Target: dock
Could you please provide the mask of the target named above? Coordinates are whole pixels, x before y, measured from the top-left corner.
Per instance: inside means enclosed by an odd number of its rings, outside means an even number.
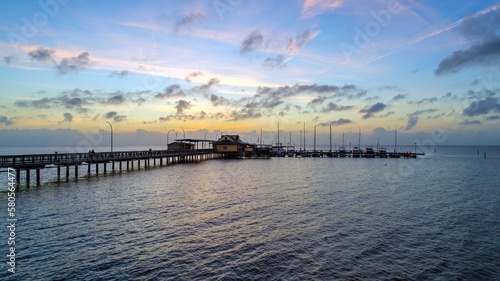
[[[212,149],[196,149],[198,150],[180,151],[158,150],[136,151],[72,153],[38,154],[24,155],[8,155],[0,156],[0,169],[14,169],[16,172],[16,181],[20,184],[21,176],[21,171],[25,171],[26,175],[26,182],[29,183],[31,179],[31,171],[35,170],[36,183],[40,186],[41,178],[41,170],[46,169],[53,168],[57,169],[57,179],[60,180],[62,170],[65,170],[65,175],[67,181],[70,177],[72,169],[73,171],[73,176],[77,179],[79,175],[79,166],[87,166],[87,174],[91,175],[93,171],[97,175],[101,169],[105,175],[108,171],[114,172],[129,171],[134,170],[134,166],[140,170],[142,162],[144,168],[148,168],[157,166],[157,162],[160,167],[178,163],[194,163],[209,159],[219,158],[221,155],[217,153]]]

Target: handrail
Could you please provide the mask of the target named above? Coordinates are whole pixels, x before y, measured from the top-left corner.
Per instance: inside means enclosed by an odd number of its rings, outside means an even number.
[[[88,153],[65,153],[43,154],[11,155],[0,155],[0,167],[22,166],[37,165],[48,165],[53,164],[57,165],[66,164],[80,164],[83,162],[118,161],[120,161],[165,157],[180,156],[186,156],[204,154],[215,153],[213,149],[197,149],[199,150],[179,151],[157,150],[135,151],[102,152]]]

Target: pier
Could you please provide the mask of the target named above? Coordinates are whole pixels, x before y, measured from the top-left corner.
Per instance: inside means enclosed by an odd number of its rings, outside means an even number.
[[[178,163],[194,163],[209,159],[219,158],[220,154],[216,153],[213,149],[197,149],[199,150],[180,151],[158,150],[136,151],[110,152],[66,153],[43,154],[21,155],[10,155],[0,156],[0,169],[14,169],[16,172],[16,182],[20,183],[22,170],[26,173],[26,182],[30,184],[31,176],[31,171],[35,172],[36,183],[40,186],[41,180],[41,170],[52,168],[57,169],[57,179],[61,180],[63,170],[67,181],[72,173],[76,180],[79,175],[79,166],[87,166],[87,174],[91,175],[92,171],[97,175],[101,169],[105,175],[108,171],[113,172],[129,171],[134,170],[134,165],[138,170],[142,167],[147,168],[154,167],[159,165],[160,167]]]

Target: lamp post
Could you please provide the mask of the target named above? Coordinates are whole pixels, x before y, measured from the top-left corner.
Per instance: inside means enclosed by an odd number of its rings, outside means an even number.
[[[176,131],[172,129],[173,130],[169,130],[167,133],[167,149],[168,151],[169,137],[169,133],[173,131]]]
[[[204,140],[206,140],[206,136],[208,132],[207,130],[204,135]],[[203,142],[202,149],[204,149],[204,143],[206,142]]]
[[[186,137],[185,136],[185,132],[183,128],[181,126],[181,128],[183,132],[183,137],[184,141],[182,143],[182,151],[186,150],[185,149],[185,141]]]
[[[111,131],[111,153],[113,153],[113,129],[112,125],[109,121],[105,121],[110,125]]]

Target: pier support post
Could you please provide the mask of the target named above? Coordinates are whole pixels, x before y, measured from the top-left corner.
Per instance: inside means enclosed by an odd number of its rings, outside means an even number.
[[[36,169],[36,179],[37,185],[40,185],[40,169]]]
[[[160,163],[160,167],[164,166],[163,165],[163,158],[161,158],[159,159]]]
[[[17,170],[16,168],[16,180],[19,185],[20,181],[21,171],[19,167]]]
[[[70,173],[69,169],[69,165],[67,165],[66,168],[66,180],[69,180]]]
[[[104,165],[103,170],[104,170],[104,174],[108,173],[107,172],[107,163],[102,164]]]
[[[129,161],[127,159],[127,172],[129,172]]]
[[[98,164],[96,162],[95,167],[95,171],[97,175],[99,172]]]
[[[26,182],[29,183],[30,181],[30,169],[27,169],[26,172]]]
[[[114,172],[115,168],[115,163],[116,162],[112,161],[112,172]]]
[[[134,162],[132,159],[131,164],[131,170],[134,170]]]
[[[119,170],[121,173],[122,169],[122,161],[120,161],[119,164]]]
[[[78,170],[79,166],[77,165],[75,165],[75,170],[74,175],[75,173],[75,179],[78,179]]]
[[[92,174],[91,173],[91,164],[86,165],[88,166],[88,175]]]
[[[61,172],[61,168],[58,164],[57,169],[57,176],[58,180],[60,180]]]

